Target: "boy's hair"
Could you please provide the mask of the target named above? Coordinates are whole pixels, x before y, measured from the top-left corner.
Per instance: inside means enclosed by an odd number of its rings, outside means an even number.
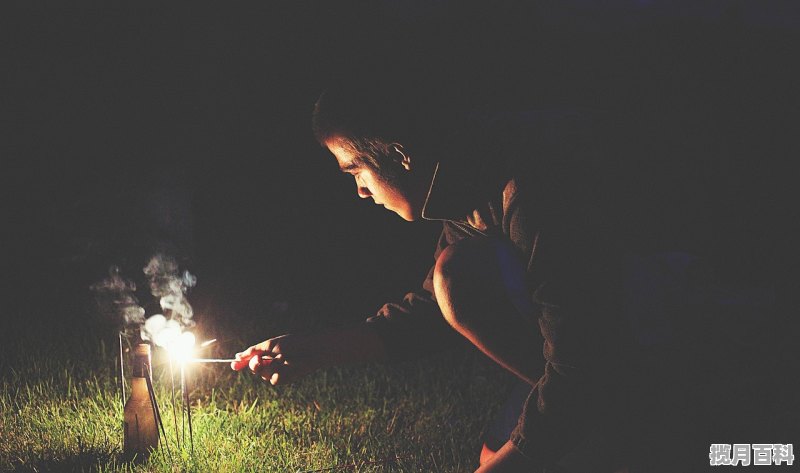
[[[431,144],[444,133],[445,121],[441,119],[445,108],[440,94],[432,94],[430,84],[423,85],[409,80],[387,80],[363,79],[339,83],[328,88],[316,102],[312,117],[312,128],[317,141],[324,146],[327,141],[335,137],[342,139],[365,163],[380,170],[382,160],[390,155],[394,142],[416,151]]]

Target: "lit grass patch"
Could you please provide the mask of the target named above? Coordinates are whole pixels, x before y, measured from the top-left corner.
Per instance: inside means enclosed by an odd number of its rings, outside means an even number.
[[[243,373],[235,373],[223,365],[192,366],[189,374],[194,446],[190,450],[188,425],[181,429],[179,386],[175,385],[178,415],[174,417],[168,370],[162,365],[154,369],[155,382],[166,433],[160,448],[143,463],[121,462],[122,406],[114,370],[114,356],[107,354],[102,344],[97,344],[94,355],[84,359],[86,347],[72,359],[69,353],[37,359],[35,363],[4,355],[0,392],[0,471],[175,471],[220,472],[309,471],[337,467],[334,471],[387,472],[420,471],[471,471],[476,465],[481,435],[493,409],[501,402],[510,378],[474,355],[448,354],[436,359],[383,366],[375,364],[323,370],[291,386],[272,387]],[[178,437],[186,437],[180,449],[176,449],[176,419]]]

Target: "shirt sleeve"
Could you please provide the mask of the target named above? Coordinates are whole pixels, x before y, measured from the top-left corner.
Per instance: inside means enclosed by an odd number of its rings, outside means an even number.
[[[458,237],[445,223],[434,253],[434,265],[430,269],[420,289],[407,293],[400,302],[390,302],[381,307],[375,316],[368,318],[366,322],[375,330],[384,344],[388,359],[392,360],[412,357],[456,347],[463,344],[461,338],[444,320],[435,298],[433,283],[433,274],[436,261],[443,250]]]

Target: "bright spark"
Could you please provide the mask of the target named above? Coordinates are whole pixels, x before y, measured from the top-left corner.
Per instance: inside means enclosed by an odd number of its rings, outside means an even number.
[[[189,332],[183,332],[166,344],[166,347],[171,357],[176,360],[182,363],[188,360],[192,357],[192,354],[195,343],[195,337],[193,333]]]

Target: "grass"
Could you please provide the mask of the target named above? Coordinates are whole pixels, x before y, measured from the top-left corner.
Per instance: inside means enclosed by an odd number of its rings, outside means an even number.
[[[198,365],[191,367],[191,399],[194,433],[194,453],[186,446],[177,451],[169,385],[169,372],[158,351],[154,354],[155,382],[171,455],[163,445],[145,462],[131,463],[122,462],[122,408],[115,365],[117,357],[109,342],[66,343],[29,358],[20,354],[33,352],[21,342],[4,345],[0,368],[0,471],[91,471],[304,472],[313,470],[372,472],[470,472],[476,467],[482,434],[493,410],[499,406],[510,378],[472,353],[451,353],[435,358],[390,365],[371,364],[323,370],[291,386],[272,387],[244,373],[234,373],[226,365]]]

